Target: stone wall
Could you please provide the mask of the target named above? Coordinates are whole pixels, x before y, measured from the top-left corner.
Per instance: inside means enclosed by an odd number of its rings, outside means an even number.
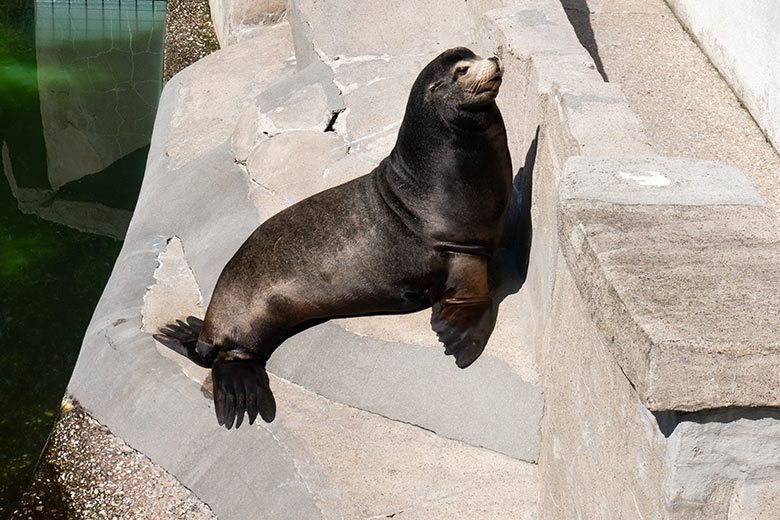
[[[503,50],[507,72],[502,101],[513,103],[509,112],[503,104],[505,118],[510,122],[513,151],[533,151],[533,244],[519,321],[524,341],[534,343],[545,397],[540,464],[540,518],[757,518],[778,504],[780,442],[767,439],[778,426],[778,306],[768,291],[777,284],[778,222],[741,171],[720,163],[649,155],[638,123],[616,85],[604,84],[588,54],[582,49],[557,2],[522,2],[486,14],[484,28],[491,46]],[[761,443],[745,442],[747,430]]]

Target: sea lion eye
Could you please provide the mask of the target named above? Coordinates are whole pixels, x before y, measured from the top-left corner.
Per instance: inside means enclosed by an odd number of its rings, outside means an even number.
[[[469,69],[469,67],[467,66],[463,66],[456,69],[456,74],[459,76],[465,76],[467,73]]]

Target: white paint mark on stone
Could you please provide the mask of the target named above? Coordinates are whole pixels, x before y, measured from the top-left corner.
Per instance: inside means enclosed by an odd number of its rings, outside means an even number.
[[[367,85],[365,86],[369,86],[375,83],[389,79],[391,79],[390,78],[383,76],[378,76],[380,77],[376,77],[365,84]]]
[[[271,137],[279,133],[279,130],[272,119],[257,106],[257,136],[264,134]]]
[[[375,61],[382,61],[389,62],[393,57],[389,54],[385,53],[380,55],[344,56],[338,55],[327,60],[326,63],[335,69],[342,65]]]
[[[629,487],[629,492],[631,493],[636,510],[639,516],[639,520],[644,520],[644,519],[643,515],[642,515],[634,493]]]
[[[658,171],[648,171],[643,174],[635,174],[623,172],[618,172],[621,177],[628,180],[635,180],[639,185],[644,186],[664,187],[671,185],[671,180]]]
[[[357,90],[361,86],[357,83],[352,83],[348,85],[344,84],[340,82],[334,78],[333,81],[334,85],[338,88],[342,95],[347,95]]]

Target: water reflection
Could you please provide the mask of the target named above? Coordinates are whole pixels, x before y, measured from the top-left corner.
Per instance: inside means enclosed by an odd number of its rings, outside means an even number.
[[[72,0],[0,0],[0,159],[3,175],[0,179],[0,412],[0,519],[12,511],[29,480],[52,425],[89,320],[113,266],[140,187],[160,89],[165,7],[164,1]]]
[[[111,176],[118,191],[126,180],[137,183],[137,179],[123,179],[115,163],[148,145],[159,95],[164,31],[165,3],[160,1],[82,0],[38,0],[35,4],[35,52],[37,64],[37,86],[46,160],[46,178],[41,179],[40,171],[15,167],[16,153],[29,154],[29,143],[25,143],[20,151],[5,141],[2,148],[3,171],[21,211],[84,231],[119,238],[123,237],[131,215],[132,205],[117,206],[104,199],[104,195],[89,190],[95,183],[88,183],[89,197],[71,198],[79,189],[71,184],[90,175]],[[7,79],[23,88],[33,75],[21,64],[9,69]]]

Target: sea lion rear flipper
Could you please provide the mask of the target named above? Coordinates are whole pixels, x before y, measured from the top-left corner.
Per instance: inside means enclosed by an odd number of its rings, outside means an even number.
[[[247,358],[244,354],[231,351],[222,351],[218,356],[212,367],[215,410],[219,424],[231,429],[234,423],[237,429],[242,423],[246,411],[249,423],[253,424],[258,413],[267,422],[272,422],[275,418],[276,404],[270,388],[269,379],[263,363],[259,360],[254,358]]]
[[[198,342],[198,338],[202,329],[203,321],[193,316],[186,317],[186,323],[180,320],[176,320],[177,324],[169,324],[165,327],[161,328],[159,334],[153,334],[153,338],[170,349],[186,357],[198,365],[209,369],[213,364],[216,353],[216,349],[210,346]]]
[[[431,326],[445,347],[445,354],[454,356],[458,367],[465,368],[475,361],[483,351],[495,325],[496,315],[488,289],[486,267],[488,258],[476,255],[453,253],[450,258],[446,286],[442,296],[432,304]]]

